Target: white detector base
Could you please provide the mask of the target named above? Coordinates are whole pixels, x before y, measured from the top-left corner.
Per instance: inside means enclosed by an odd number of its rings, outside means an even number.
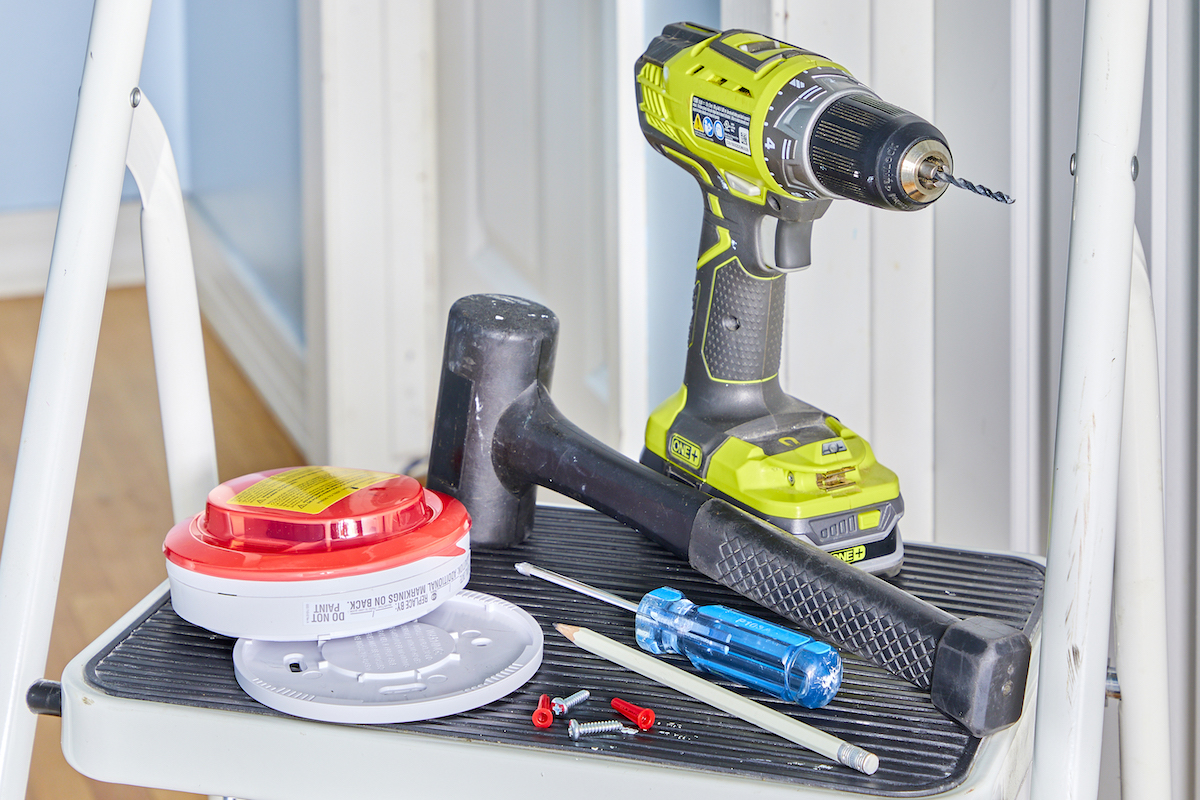
[[[329,722],[382,724],[430,719],[468,711],[504,697],[527,683],[542,662],[543,636],[540,626],[526,611],[502,599],[472,591],[461,591],[421,619],[376,632],[321,641],[280,642],[239,639],[233,653],[236,678],[247,694],[269,707],[298,717]]]
[[[202,628],[231,637],[285,641],[352,635],[400,625],[428,613],[464,587],[470,578],[469,535],[464,535],[458,543],[460,555],[429,557],[398,567],[364,574],[322,579],[278,581],[233,579],[203,574],[166,561],[174,610],[180,617]]]

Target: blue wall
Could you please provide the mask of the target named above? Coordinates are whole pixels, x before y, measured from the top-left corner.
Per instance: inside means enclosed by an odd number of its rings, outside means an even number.
[[[0,212],[58,207],[61,197],[93,5],[92,0],[56,0],[42,3],[13,1],[5,3],[0,22],[0,107],[8,110],[0,116]],[[184,71],[183,0],[157,0],[152,11],[140,85],[163,119],[175,151],[183,184],[187,188],[186,78]],[[131,179],[127,179],[126,197],[136,197]]]
[[[303,282],[302,275],[300,109],[298,10],[296,0],[204,0],[186,3],[188,97],[192,203],[239,259],[246,272],[297,337],[303,342]]]
[[[0,107],[9,110],[0,116],[0,211],[19,210],[57,206],[61,195],[92,6],[88,0],[66,0],[53,4],[7,2],[0,27]]]
[[[298,14],[296,0],[154,0],[140,85],[162,118],[173,146],[183,188],[268,303],[274,305],[284,323],[303,342]],[[56,0],[44,2],[12,1],[0,12],[0,107],[7,111],[0,115],[0,212],[56,208],[60,203],[93,4],[92,0]],[[125,198],[136,199],[136,189],[127,175]]]

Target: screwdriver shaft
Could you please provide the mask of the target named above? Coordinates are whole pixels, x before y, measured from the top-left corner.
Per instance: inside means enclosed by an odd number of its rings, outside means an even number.
[[[608,592],[526,562],[514,564],[517,571],[526,576],[534,576],[609,604],[619,607],[636,614],[640,604],[625,599]]]

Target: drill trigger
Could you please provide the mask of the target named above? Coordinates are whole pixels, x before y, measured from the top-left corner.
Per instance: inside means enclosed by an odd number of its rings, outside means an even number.
[[[775,265],[778,270],[789,271],[801,269],[811,264],[811,237],[813,220],[788,221],[780,220],[776,226],[775,243]]]

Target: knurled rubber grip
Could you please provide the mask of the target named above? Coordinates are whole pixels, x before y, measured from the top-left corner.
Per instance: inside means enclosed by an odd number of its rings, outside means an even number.
[[[710,273],[701,277],[701,285],[710,280],[709,296],[699,298],[701,314],[707,311],[702,329],[703,342],[701,351],[707,376],[713,380],[724,382],[745,382],[764,381],[778,374],[780,362],[784,312],[784,282],[782,274],[766,278],[753,276],[746,271],[738,260],[731,259],[716,266],[704,268]]]
[[[959,621],[956,617],[878,578],[831,557],[808,542],[773,529],[756,518],[716,498],[700,508],[692,530],[688,555],[690,564],[705,575],[845,649],[853,651],[923,689],[930,689],[937,645],[948,628]]]

